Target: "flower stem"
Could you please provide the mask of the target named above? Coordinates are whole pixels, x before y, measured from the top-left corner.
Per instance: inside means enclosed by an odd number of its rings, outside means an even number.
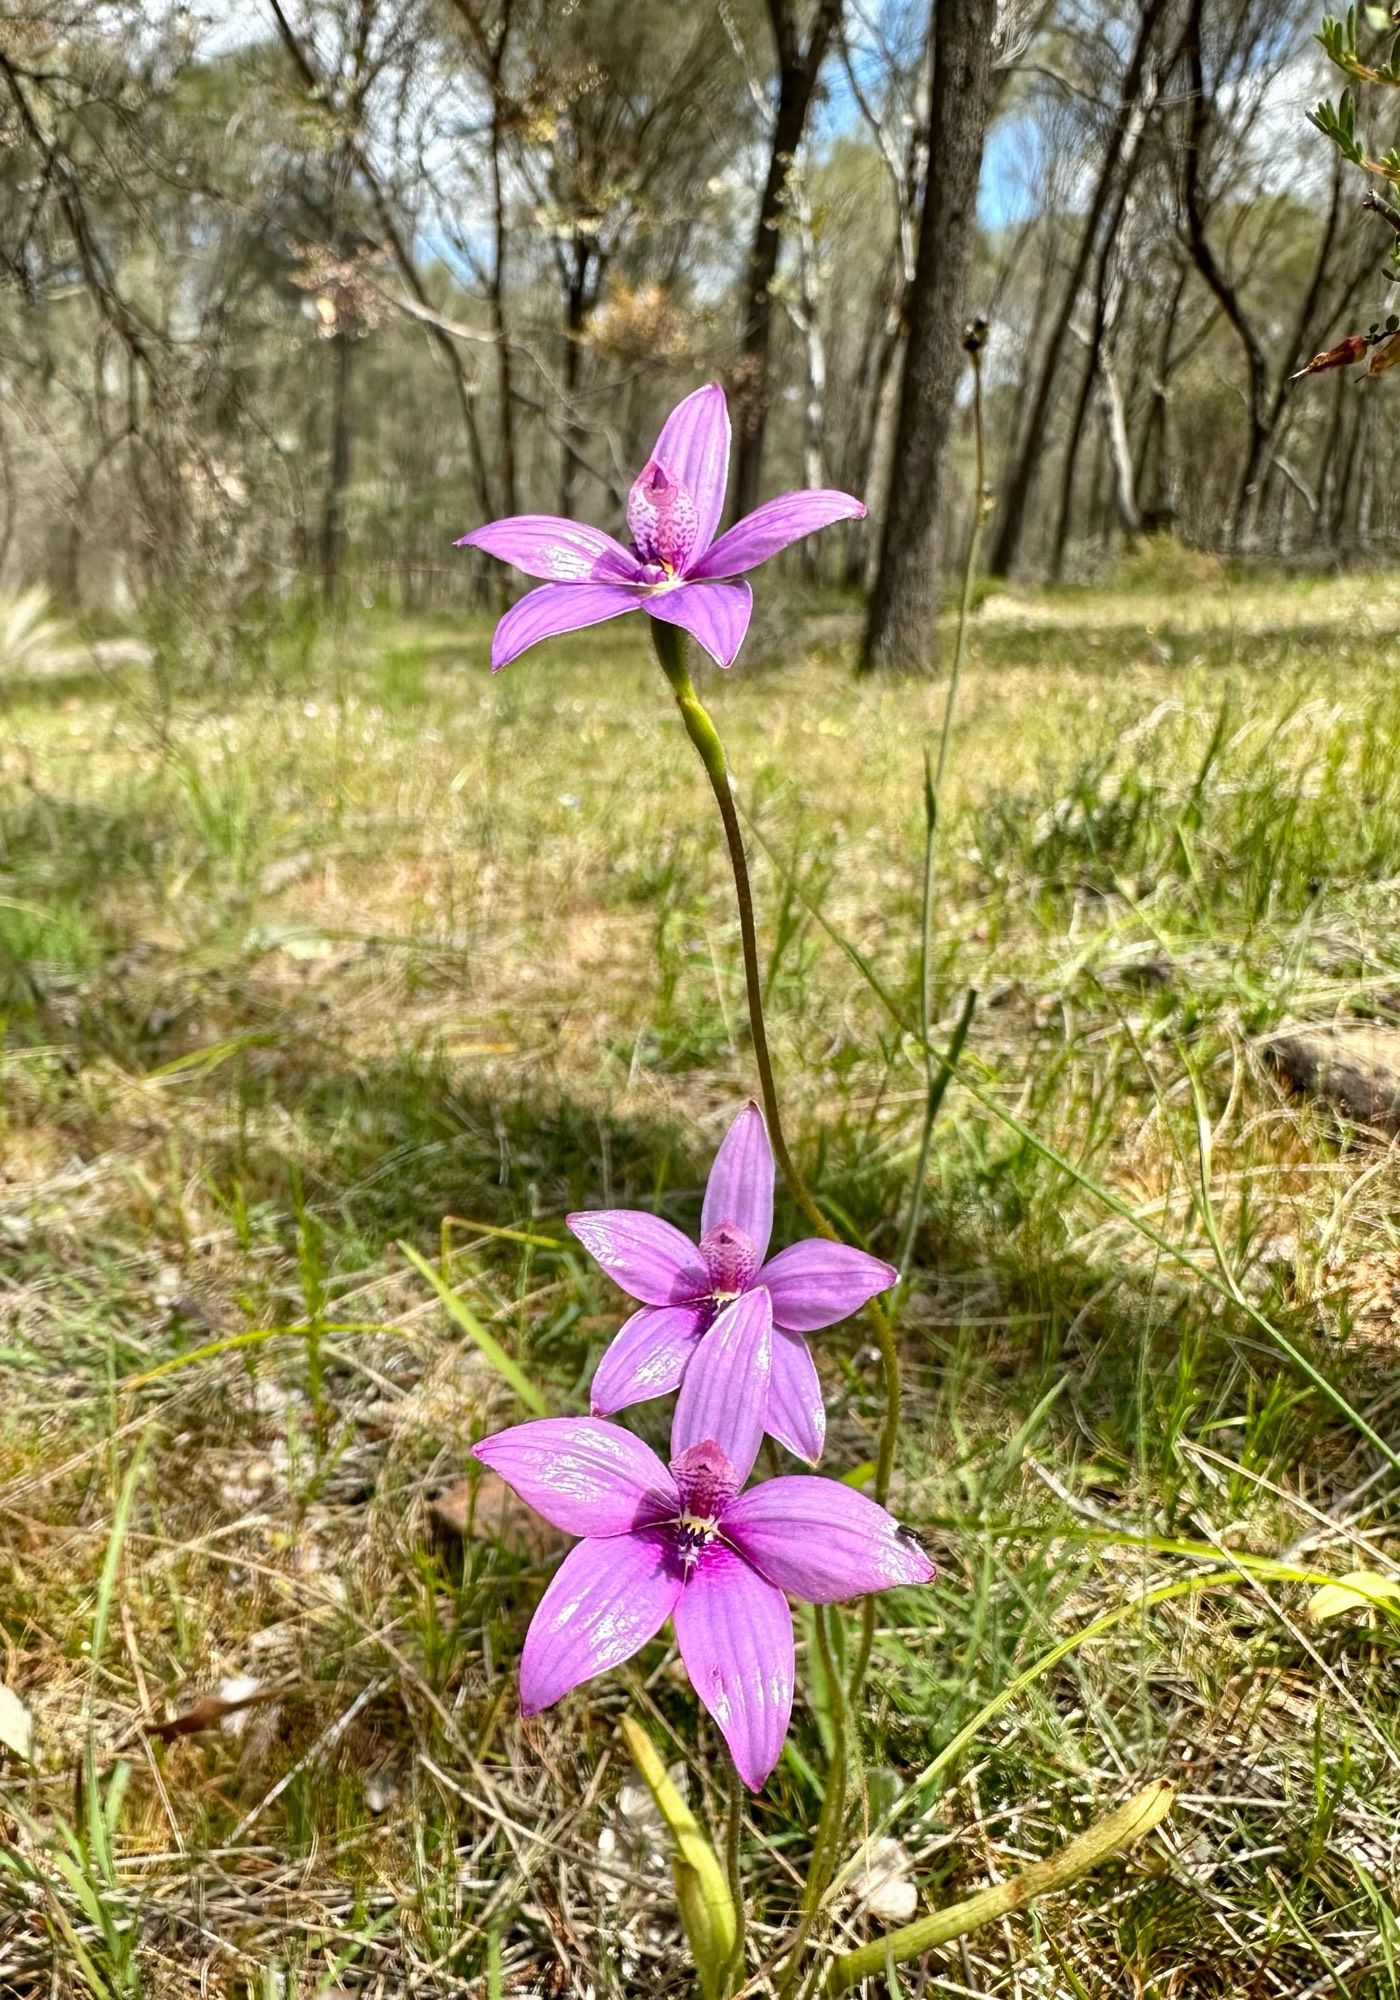
[[[673,691],[686,730],[701,759],[718,805],[731,865],[738,907],[751,1033],[767,1125],[777,1163],[793,1197],[813,1226],[824,1236],[835,1241],[835,1233],[812,1198],[791,1157],[782,1129],[764,1016],[753,902],[745,852],[725,752],[712,719],[699,699],[685,663],[683,634],[677,628],[653,619],[652,629],[656,653]]]
[[[848,1725],[845,1691],[830,1642],[827,1607],[817,1605],[814,1614],[816,1640],[827,1687],[833,1736],[833,1750],[827,1772],[826,1786],[803,1891],[797,1928],[787,1953],[778,2000],[791,2000],[802,1976],[807,1942],[835,1868],[846,1801]]]
[[[815,1230],[829,1241],[841,1239],[816,1204],[795,1165],[783,1132],[765,1018],[751,885],[726,754],[714,722],[698,696],[686,666],[684,638],[678,629],[653,619],[652,630],[656,654],[670,684],[684,724],[709,779],[722,822],[738,907],[751,1035],[766,1120],[775,1158],[792,1197]],[[848,1710],[858,1702],[875,1637],[875,1599],[866,1599],[855,1667],[847,1684],[832,1655],[825,1608],[816,1607],[816,1637],[831,1702],[833,1748],[826,1776],[826,1788],[804,1886],[797,1928],[784,1967],[779,2000],[792,2000],[802,1976],[806,1945],[836,1867],[847,1793],[850,1742]],[[873,1484],[875,1498],[883,1505],[889,1492],[901,1412],[901,1380],[893,1322],[876,1299],[866,1309],[881,1355],[884,1401]],[[731,1869],[737,1865],[731,1846]]]
[[[685,662],[685,642],[680,630],[653,618],[652,631],[656,654],[671,686],[686,730],[702,761],[716,799],[724,831],[738,906],[750,1026],[765,1116],[777,1164],[793,1198],[815,1230],[829,1241],[840,1241],[838,1234],[817,1206],[794,1163],[783,1132],[766,1029],[751,887],[742,835],[724,748],[714,723],[695,690]],[[885,1407],[877,1448],[874,1496],[882,1505],[888,1496],[900,1420],[901,1392],[898,1355],[892,1321],[876,1299],[866,1307],[881,1356]]]
[[[726,1872],[735,1915],[735,1945],[729,1971],[732,1986],[736,1988],[742,1983],[745,1954],[745,1906],[742,1876],[742,1836],[745,1799],[743,1786],[736,1769],[731,1764],[729,1774],[729,1791],[725,1851]]]

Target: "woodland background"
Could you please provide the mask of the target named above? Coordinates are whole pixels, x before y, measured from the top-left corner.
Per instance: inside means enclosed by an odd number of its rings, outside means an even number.
[[[1328,80],[1309,0],[947,0],[685,0],[271,0],[257,8],[88,1],[9,13],[0,33],[0,581],[45,584],[73,608],[144,609],[227,644],[266,600],[347,591],[411,609],[486,598],[499,584],[451,539],[487,516],[541,509],[612,521],[662,414],[695,382],[716,374],[730,389],[738,431],[737,509],[791,484],[836,483],[868,499],[871,520],[806,550],[807,576],[854,589],[875,582],[885,510],[919,508],[919,552],[956,565],[972,513],[962,315],[987,316],[987,449],[997,494],[985,552],[994,574],[1082,575],[1146,529],[1202,547],[1321,564],[1392,548],[1400,528],[1394,399],[1348,375],[1293,381],[1309,354],[1395,302],[1380,266],[1391,232],[1358,210],[1362,181],[1304,120]],[[939,353],[915,408],[900,410],[907,329],[922,313]],[[919,216],[938,254],[916,268]],[[938,34],[948,83],[929,85]]]

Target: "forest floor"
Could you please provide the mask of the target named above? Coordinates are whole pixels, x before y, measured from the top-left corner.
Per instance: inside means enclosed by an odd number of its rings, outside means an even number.
[[[660,1842],[617,1729],[636,1712],[718,1825],[723,1762],[666,1642],[528,1726],[517,1714],[515,1658],[554,1548],[513,1510],[462,1508],[469,1444],[519,1407],[400,1244],[431,1260],[557,1411],[573,1410],[625,1304],[561,1227],[571,1207],[640,1204],[692,1225],[713,1146],[753,1084],[731,897],[708,794],[636,620],[583,633],[488,676],[488,624],[364,617],[334,634],[247,649],[238,674],[184,687],[140,664],[10,678],[0,690],[0,1682],[1,1734],[34,1728],[31,1760],[0,1750],[0,1995],[691,1994]],[[840,1878],[821,1935],[847,1941],[1005,1875],[1159,1774],[1180,1788],[1160,1832],[1067,1893],[878,1983],[908,1996],[1360,1996],[1400,1994],[1400,1625],[1380,1604],[1317,1620],[1317,1580],[1359,1570],[1400,1579],[1399,1477],[1364,1429],[1400,1444],[1400,1196],[1391,1141],[1281,1084],[1268,1043],[1287,1024],[1355,1019],[1400,1029],[1400,580],[1244,580],[1186,561],[1098,591],[995,595],[975,617],[940,818],[930,976],[938,1044],[978,990],[964,1065],[939,1114],[901,1329],[907,1399],[895,1504],[938,1554],[939,1584],[889,1600],[869,1690],[849,1845],[876,1833],[875,1865]],[[899,1254],[927,1084],[918,1047],[925,744],[938,740],[946,683],[855,681],[852,613],[837,601],[770,616],[738,671],[704,676],[750,824],[774,1045],[791,1138],[822,1201],[852,1240]],[[765,1993],[820,1800],[824,1731],[799,1624],[799,1696],[788,1753],[745,1821],[751,1993]],[[868,1332],[857,1322],[817,1338],[837,1473],[870,1459],[880,1403]],[[1335,1387],[1339,1408],[1277,1346],[1279,1334]],[[780,1201],[778,1241],[807,1233]]]

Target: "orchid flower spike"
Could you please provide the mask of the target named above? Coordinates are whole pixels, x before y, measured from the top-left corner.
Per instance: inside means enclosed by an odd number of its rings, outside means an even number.
[[[722,668],[732,665],[745,637],[753,604],[749,585],[732,581],[797,540],[838,520],[863,517],[866,509],[858,499],[838,490],[791,492],[763,504],[716,539],[727,486],[731,431],[724,390],[713,381],[685,398],[669,415],[647,463],[630,489],[626,511],[631,548],[591,526],[548,515],[521,515],[489,523],[460,538],[456,545],[478,548],[546,582],[525,595],[498,622],[490,649],[493,672],[541,640],[638,610],[688,631]]]
[[[764,1427],[777,1442],[813,1465],[822,1457],[826,1418],[821,1386],[804,1335],[843,1320],[898,1281],[896,1268],[859,1249],[814,1238],[794,1244],[765,1262],[773,1223],[775,1163],[762,1112],[751,1100],[729,1129],[714,1160],[704,1199],[698,1248],[672,1224],[642,1211],[577,1212],[566,1219],[569,1228],[618,1286],[643,1306],[623,1326],[599,1363],[592,1386],[591,1409],[602,1416],[678,1388],[690,1367],[704,1367],[717,1320],[734,1301],[762,1287],[769,1295],[775,1331]]]
[[[808,1475],[774,1477],[743,1493],[762,1438],[761,1399],[749,1392],[770,1365],[771,1319],[767,1293],[759,1289],[740,1296],[714,1324],[714,1367],[689,1374],[676,1402],[669,1469],[646,1444],[619,1426],[593,1418],[551,1418],[526,1423],[481,1441],[473,1452],[555,1528],[584,1538],[565,1557],[534,1612],[520,1662],[521,1713],[533,1717],[579,1684],[632,1658],[671,1617],[686,1673],[724,1736],[744,1784],[759,1791],[778,1761],[789,1724],[794,1685],[794,1621],[784,1593],[812,1603],[837,1602],[891,1587],[928,1584],[936,1569],[915,1538],[870,1497],[839,1481]]]

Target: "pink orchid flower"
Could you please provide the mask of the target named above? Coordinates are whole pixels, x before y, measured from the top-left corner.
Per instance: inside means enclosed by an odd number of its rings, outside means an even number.
[[[691,1368],[708,1366],[708,1344],[719,1317],[734,1300],[762,1287],[769,1295],[775,1335],[764,1425],[769,1434],[797,1456],[815,1464],[823,1451],[826,1416],[819,1378],[803,1336],[848,1317],[898,1281],[895,1267],[856,1248],[813,1238],[795,1244],[766,1261],[773,1220],[775,1163],[762,1112],[751,1100],[729,1129],[714,1160],[704,1198],[698,1247],[673,1225],[645,1212],[622,1210],[573,1213],[567,1226],[623,1291],[643,1305],[625,1323],[599,1363],[590,1393],[593,1414],[606,1415],[676,1389]]]
[[[916,1539],[876,1502],[840,1481],[808,1475],[773,1478],[743,1493],[762,1439],[763,1379],[771,1363],[772,1329],[768,1293],[754,1289],[733,1302],[711,1328],[711,1366],[688,1373],[675,1406],[669,1469],[644,1442],[619,1426],[593,1418],[537,1420],[499,1433],[474,1446],[474,1453],[553,1526],[583,1538],[562,1561],[534,1613],[521,1657],[521,1713],[533,1717],[581,1683],[628,1660],[672,1619],[683,1663],[696,1692],[724,1735],[742,1780],[757,1792],[774,1769],[787,1733],[794,1690],[794,1626],[785,1593],[812,1603],[837,1602],[891,1587],[929,1583],[936,1569]]]
[[[722,668],[732,665],[747,631],[752,605],[750,586],[732,581],[795,541],[838,520],[863,517],[866,509],[855,497],[833,489],[793,492],[766,502],[716,539],[727,486],[731,431],[724,391],[713,382],[686,397],[669,415],[646,465],[630,490],[626,509],[631,549],[601,530],[552,515],[521,515],[489,523],[460,538],[456,545],[478,548],[546,582],[523,597],[498,622],[490,651],[493,672],[541,640],[639,610],[690,633]]]

